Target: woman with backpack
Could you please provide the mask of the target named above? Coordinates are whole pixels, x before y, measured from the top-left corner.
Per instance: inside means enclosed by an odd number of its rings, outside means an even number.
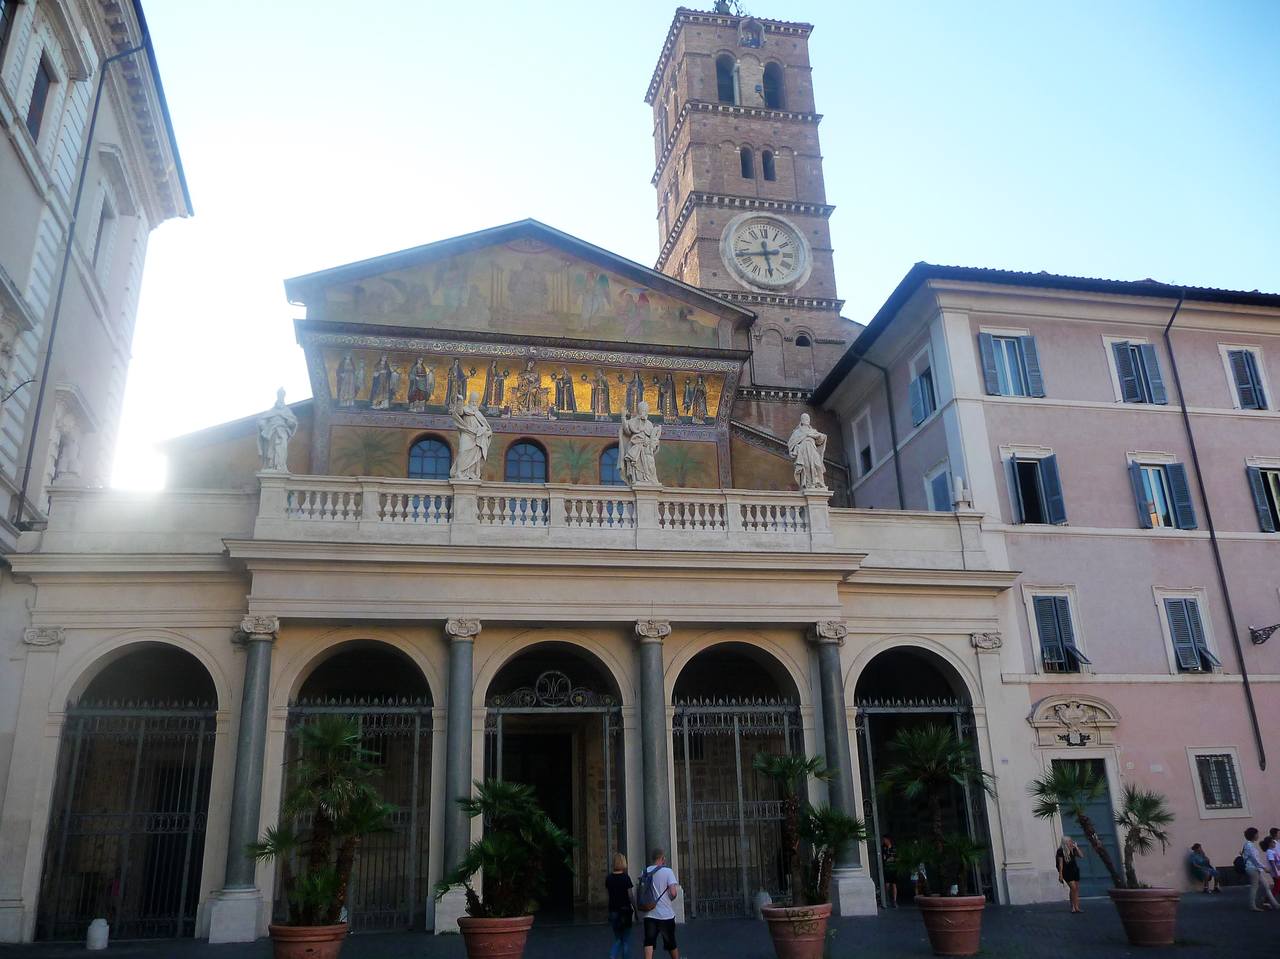
[[[627,860],[621,852],[616,852],[613,858],[611,874],[605,878],[605,885],[608,895],[608,917],[615,939],[610,951],[610,959],[629,959],[630,951],[630,936],[633,923],[633,881],[627,873]]]

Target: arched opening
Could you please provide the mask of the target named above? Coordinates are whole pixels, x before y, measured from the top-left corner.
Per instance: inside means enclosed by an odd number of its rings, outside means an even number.
[[[408,477],[416,479],[443,480],[448,479],[452,461],[452,452],[447,442],[440,437],[428,435],[420,438],[410,447],[408,461]]]
[[[620,472],[619,459],[619,448],[617,444],[612,444],[604,449],[600,457],[599,466],[599,484],[604,485],[625,485]]]
[[[907,842],[925,838],[929,826],[924,801],[909,802],[896,795],[888,799],[878,791],[878,774],[900,759],[890,744],[901,731],[933,725],[952,730],[963,746],[978,755],[970,698],[964,681],[954,667],[936,653],[918,646],[896,646],[877,655],[863,668],[855,688],[859,760],[869,847],[876,850],[874,875],[884,903],[885,882],[895,884],[899,901],[911,898],[915,891],[910,876],[915,864],[897,860],[886,864],[882,843],[889,836],[896,848]],[[985,845],[989,844],[983,791],[974,787],[955,785],[942,801],[945,832],[963,834]],[[989,853],[972,873],[973,888],[994,897],[993,864]]]
[[[539,905],[539,915],[570,918],[597,913],[607,905],[604,886],[613,854],[626,848],[623,777],[623,741],[619,691],[609,671],[592,655],[573,643],[551,641],[528,647],[504,664],[491,681],[486,694],[485,777],[529,784],[551,819],[577,839],[571,871],[555,860],[546,862],[547,896]]]
[[[348,913],[352,931],[419,929],[425,920],[429,848],[432,718],[432,695],[423,673],[407,655],[387,643],[359,639],[334,647],[311,668],[288,712],[288,758],[298,755],[297,732],[302,726],[334,713],[350,717],[360,725],[363,746],[372,751],[380,773],[377,783],[384,799],[395,807],[389,830],[364,838],[348,887]],[[283,911],[284,902],[276,902],[277,916]]]
[[[744,146],[739,149],[740,157],[740,166],[741,176],[746,179],[754,179],[755,174],[754,169],[754,158],[752,148]]]
[[[716,77],[717,97],[720,103],[733,104],[737,103],[735,76],[735,62],[733,57],[727,54],[722,54],[716,58]]]
[[[674,686],[673,755],[676,776],[677,846],[689,917],[751,916],[755,897],[763,890],[777,903],[790,901],[789,862],[782,838],[782,812],[777,785],[754,771],[753,762],[757,753],[788,754],[804,751],[798,693],[792,678],[780,662],[759,647],[744,643],[723,643],[699,652],[681,669]]]
[[[764,150],[761,155],[762,173],[764,180],[769,181],[776,181],[776,175],[775,154],[770,150]]]
[[[804,332],[795,337],[795,346],[802,348],[809,348],[813,345],[810,336]]]
[[[101,670],[67,711],[62,734],[36,924],[36,939],[83,941],[90,921],[100,916],[110,917],[113,936],[126,939],[194,936],[216,729],[216,688],[207,670],[192,654],[158,642],[135,645]]]
[[[504,481],[514,483],[546,483],[548,472],[546,451],[541,445],[531,440],[524,439],[514,443],[507,449],[504,460]]]
[[[763,95],[766,107],[780,110],[785,108],[783,73],[781,66],[776,63],[767,63],[764,69],[763,76]]]

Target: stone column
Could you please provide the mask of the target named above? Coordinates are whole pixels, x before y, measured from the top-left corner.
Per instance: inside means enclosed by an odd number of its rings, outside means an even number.
[[[662,848],[668,852],[668,858],[672,860],[668,750],[667,704],[664,690],[663,639],[671,633],[672,628],[669,622],[657,620],[639,620],[635,626],[639,647],[641,752],[642,756],[645,853],[646,861],[652,848]]]
[[[834,810],[856,817],[853,762],[851,753],[840,650],[847,636],[847,626],[841,620],[819,621],[810,629],[809,638],[817,650],[826,765],[835,773],[828,789],[828,802]],[[869,874],[861,861],[859,846],[855,842],[839,853],[832,880],[832,901],[841,916],[876,914],[875,890]]]
[[[471,822],[455,800],[471,796],[473,719],[473,650],[475,637],[481,632],[482,625],[477,619],[449,618],[444,626],[449,645],[449,666],[446,732],[445,808],[443,821],[445,840],[443,871],[446,875],[456,867],[465,854],[471,840]],[[465,892],[455,887],[439,901],[435,910],[435,933],[458,932],[457,919],[465,915]]]
[[[263,903],[261,890],[256,887],[256,862],[246,853],[246,846],[258,840],[268,715],[272,649],[279,626],[278,617],[249,614],[241,622],[246,655],[229,823],[224,886],[211,905],[209,938],[212,943],[254,941],[257,937]]]

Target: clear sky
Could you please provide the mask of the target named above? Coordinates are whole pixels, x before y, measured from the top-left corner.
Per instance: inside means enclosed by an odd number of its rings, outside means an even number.
[[[118,486],[155,486],[163,481],[163,460],[150,447],[158,440],[266,409],[282,384],[293,401],[311,392],[281,282],[288,277],[530,216],[650,266],[658,251],[650,110],[642,100],[675,6],[652,0],[623,3],[276,0],[147,0],[146,7],[197,216],[154,232],[146,267],[115,476]],[[811,51],[839,287],[848,318],[865,323],[915,260],[1280,292],[1280,2],[1265,0],[1018,2],[749,2],[755,16],[813,22]]]

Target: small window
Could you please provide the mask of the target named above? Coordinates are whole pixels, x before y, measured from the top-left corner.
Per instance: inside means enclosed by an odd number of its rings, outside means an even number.
[[[1034,337],[1023,335],[1000,335],[979,333],[979,342],[986,392],[991,395],[1044,397],[1044,384]]]
[[[763,95],[766,107],[780,110],[784,108],[783,72],[781,66],[775,63],[770,63],[765,66],[763,77]]]
[[[755,175],[754,168],[754,160],[752,148],[744,146],[740,148],[740,160],[741,176],[745,179],[754,179]]]
[[[725,53],[716,58],[716,72],[717,94],[720,103],[737,104],[735,75],[736,69],[734,59]]]
[[[762,174],[765,181],[776,181],[775,154],[769,150],[764,150],[761,157],[762,163]]]
[[[1267,399],[1261,373],[1260,357],[1257,351],[1252,349],[1231,349],[1226,352],[1226,358],[1233,382],[1237,408],[1247,410],[1264,410],[1268,408]]]
[[[1165,598],[1164,603],[1169,629],[1169,637],[1173,649],[1178,672],[1208,672],[1221,667],[1221,662],[1209,648],[1205,633],[1197,598]]]
[[[911,363],[912,377],[909,388],[912,423],[918,426],[938,408],[931,365],[928,353],[924,351]]]
[[[1011,458],[1011,486],[1015,511],[1015,522],[1023,524],[1047,524],[1060,525],[1066,522],[1065,504],[1060,479],[1056,454],[1042,457],[1023,457],[1015,456]]]
[[[1195,755],[1196,771],[1205,810],[1243,809],[1243,798],[1233,756],[1229,753],[1209,753]]]
[[[1145,343],[1131,343],[1127,341],[1112,342],[1112,353],[1122,402],[1163,405],[1168,403],[1167,391],[1164,385],[1157,355],[1153,346]]]
[[[949,469],[945,464],[926,474],[925,480],[929,509],[933,511],[948,512],[953,510]]]
[[[115,214],[109,199],[104,197],[100,213],[95,237],[92,261],[95,267],[100,267],[100,260],[114,224]]]
[[[601,454],[599,465],[599,481],[601,485],[624,485],[619,466],[619,448],[616,444],[608,447]]]
[[[1131,463],[1129,469],[1141,528],[1164,528],[1195,529],[1197,525],[1196,516],[1190,493],[1185,467],[1181,463],[1153,464]]]
[[[545,451],[537,444],[531,441],[519,441],[508,448],[505,458],[504,478],[506,482],[519,483],[545,483],[547,479],[547,459]]]
[[[54,82],[53,73],[45,58],[41,57],[37,69],[32,93],[26,119],[26,126],[33,140],[38,142],[43,122],[45,111],[51,88]]]
[[[812,341],[808,334],[801,333],[795,337],[795,345],[798,347],[802,347],[806,348],[812,346]]]
[[[443,480],[449,478],[451,466],[451,450],[447,443],[435,437],[426,437],[415,442],[409,451],[408,477],[416,479]]]
[[[1263,532],[1275,532],[1280,530],[1280,468],[1247,467],[1247,477],[1257,514],[1260,528]]]
[[[859,476],[865,476],[871,472],[874,466],[874,456],[871,419],[869,412],[864,412],[854,420],[853,434],[856,459]]]
[[[1038,595],[1033,597],[1032,603],[1036,621],[1034,625],[1039,638],[1041,662],[1045,672],[1079,673],[1082,666],[1092,664],[1076,644],[1069,597],[1065,595]]]

